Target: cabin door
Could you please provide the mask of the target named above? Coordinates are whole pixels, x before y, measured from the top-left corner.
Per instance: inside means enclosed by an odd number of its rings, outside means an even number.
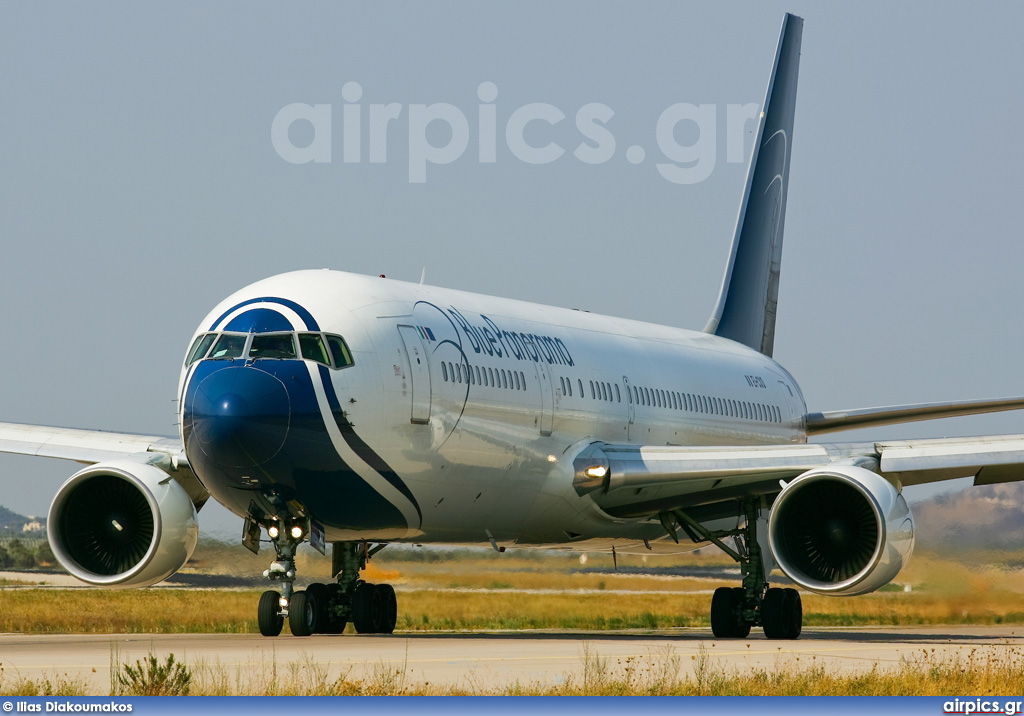
[[[431,410],[431,388],[429,367],[419,328],[406,325],[399,325],[398,329],[402,339],[409,365],[408,379],[411,396],[411,422],[415,424],[425,424],[429,422]]]
[[[546,436],[551,434],[553,426],[553,388],[551,380],[551,372],[549,366],[543,362],[535,363],[541,396],[539,431],[541,435]]]
[[[629,379],[625,376],[623,376],[623,382],[624,388],[627,398],[626,404],[627,406],[627,425],[626,430],[627,440],[631,439],[635,417],[635,409],[634,400]]]

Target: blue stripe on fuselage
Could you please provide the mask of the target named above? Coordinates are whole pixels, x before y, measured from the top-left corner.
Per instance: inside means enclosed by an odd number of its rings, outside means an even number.
[[[310,312],[299,304],[292,300],[275,297],[261,297],[247,300],[237,304],[223,313],[211,326],[208,330],[214,331],[227,316],[234,311],[245,306],[257,303],[276,303],[292,310],[302,319],[305,324],[305,330],[317,331],[321,330]]]
[[[296,499],[316,521],[330,528],[362,530],[408,528],[403,513],[369,485],[338,456],[325,426],[306,364],[302,361],[266,360],[247,366],[238,361],[203,361],[197,364],[186,389],[183,428],[186,450],[191,464],[204,484],[215,498],[243,513],[247,510],[254,491],[265,495],[275,491],[284,502]],[[207,455],[192,435],[204,418],[193,414],[198,386],[217,370],[230,369],[261,371],[272,375],[287,386],[291,409],[288,432],[281,449],[265,462],[245,468],[231,467],[218,463],[215,455]]]
[[[422,526],[422,511],[410,489],[397,474],[355,431],[345,414],[336,395],[329,370],[326,366],[320,365],[319,372],[331,410],[340,431],[347,444],[358,456],[407,498],[415,508]]]

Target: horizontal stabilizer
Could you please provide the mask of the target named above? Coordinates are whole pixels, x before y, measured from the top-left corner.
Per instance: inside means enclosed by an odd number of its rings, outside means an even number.
[[[805,418],[807,435],[910,422],[1013,410],[1024,409],[1024,397],[1016,397],[973,401],[958,401],[835,411],[808,414]]]

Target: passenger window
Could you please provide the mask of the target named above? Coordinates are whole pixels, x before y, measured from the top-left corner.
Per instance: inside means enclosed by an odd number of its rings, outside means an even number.
[[[527,390],[527,385],[525,375],[524,373],[520,371],[519,374],[521,381],[522,386],[522,390],[525,391]]]
[[[236,334],[223,334],[216,343],[209,357],[213,359],[229,359],[241,357],[244,348],[247,336]]]
[[[616,401],[617,402],[621,403],[621,395],[618,384],[615,384],[614,389],[615,387]]]
[[[348,346],[342,336],[328,334],[326,337],[330,350],[333,356],[334,364],[336,368],[345,368],[355,364]]]
[[[456,369],[457,381],[460,385],[463,381],[462,368],[462,363],[458,363],[460,364],[456,364]]]
[[[579,394],[581,398],[585,398],[585,395],[581,379],[578,379],[578,384]]]
[[[448,374],[446,362],[442,361],[441,364],[443,380],[444,382],[448,382]]]
[[[504,390],[509,388],[509,381],[508,372],[502,368],[501,374],[502,372],[502,382]]]
[[[481,381],[481,372],[479,366],[474,366],[474,373],[476,381],[476,384],[482,384]]]
[[[301,355],[303,359],[311,360],[330,366],[330,361],[325,344],[320,334],[316,333],[305,333],[298,336]]]
[[[520,380],[519,373],[517,372],[513,372],[514,380],[515,378],[516,388],[518,390],[522,390],[522,384]]]
[[[569,397],[573,397],[573,393],[571,383],[571,379],[567,379],[566,381],[568,389],[568,393]]]
[[[606,386],[603,382],[599,382],[599,385],[601,393],[601,399],[607,402],[608,396]]]
[[[589,381],[591,396],[592,399],[596,399],[596,393],[595,388],[593,380]]]
[[[197,337],[192,346],[188,354],[186,362],[186,366],[190,365],[204,357],[216,338],[216,334],[209,333]]]

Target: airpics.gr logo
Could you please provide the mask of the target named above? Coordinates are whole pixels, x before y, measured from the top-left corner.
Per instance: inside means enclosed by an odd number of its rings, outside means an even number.
[[[479,104],[469,113],[448,102],[425,104],[377,103],[363,104],[363,86],[351,81],[342,86],[341,151],[343,164],[362,164],[366,150],[369,164],[388,163],[389,136],[404,129],[408,137],[408,182],[425,183],[428,165],[448,165],[465,156],[470,146],[471,135],[476,135],[477,147],[469,152],[482,164],[496,163],[501,134],[511,157],[528,164],[548,164],[563,158],[567,150],[556,139],[577,143],[570,155],[583,164],[600,165],[620,155],[635,166],[646,161],[647,149],[634,143],[621,152],[614,132],[616,111],[599,101],[581,105],[575,112],[576,138],[566,134],[566,113],[552,104],[537,102],[499,111],[497,86],[492,82],[481,82],[476,93]],[[716,104],[694,104],[680,102],[663,109],[655,125],[654,142],[665,161],[654,164],[660,176],[676,184],[698,184],[709,177],[717,164],[719,117],[723,114],[727,163],[742,163],[745,158],[745,142],[750,122],[756,130],[760,112],[758,103],[728,104],[722,114]],[[279,109],[271,123],[271,142],[281,159],[294,164],[334,162],[334,118],[332,104],[291,103]],[[312,128],[312,139],[298,146],[292,139],[293,127],[297,133]],[[697,138],[689,142],[678,141],[677,135]],[[446,142],[433,143],[440,136],[448,137]],[[475,116],[475,126],[471,127],[470,116]]]

